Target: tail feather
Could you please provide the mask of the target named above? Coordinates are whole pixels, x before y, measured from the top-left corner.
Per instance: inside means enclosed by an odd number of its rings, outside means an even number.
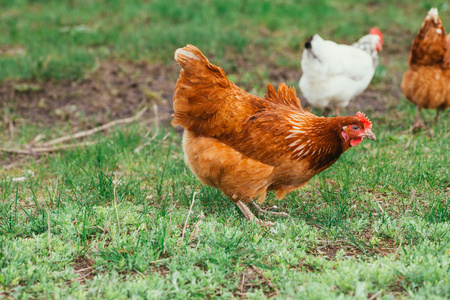
[[[174,58],[183,69],[188,69],[194,65],[195,65],[195,61],[199,61],[200,63],[209,64],[208,60],[199,49],[192,45],[187,45],[186,47],[177,49],[175,52],[175,54]]]
[[[299,99],[296,94],[296,91],[294,87],[289,87],[283,83],[279,84],[278,89],[278,95],[273,86],[269,83],[267,86],[267,91],[265,97],[269,101],[277,103],[296,109],[302,110],[301,103]]]
[[[175,126],[180,125],[186,129],[190,129],[192,125],[206,119],[219,109],[221,98],[217,96],[226,88],[233,84],[229,81],[222,68],[212,65],[199,49],[192,45],[187,45],[186,47],[177,49],[175,53],[175,59],[182,68],[180,72],[180,77],[177,82],[173,102],[174,111],[172,125]]]
[[[436,9],[432,8],[424,20],[412,44],[409,60],[409,65],[417,64],[422,65],[431,65],[438,64],[443,62],[446,50],[446,36],[444,27]]]
[[[311,41],[312,41],[314,37],[313,35],[309,37],[307,41],[306,41],[304,45],[305,49],[310,49],[312,48],[312,44]]]

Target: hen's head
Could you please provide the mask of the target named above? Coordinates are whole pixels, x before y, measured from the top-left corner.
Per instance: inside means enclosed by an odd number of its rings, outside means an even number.
[[[358,40],[359,41],[353,44],[353,45],[363,50],[368,51],[372,56],[372,51],[376,51],[377,54],[382,48],[383,42],[383,36],[381,32],[378,28],[374,27],[370,29],[369,34],[365,35]]]
[[[371,129],[372,125],[369,119],[362,113],[358,112],[355,117],[351,117],[344,119],[347,121],[343,125],[341,133],[341,136],[344,141],[344,143],[348,143],[349,147],[355,147],[359,144],[366,138],[376,141],[376,137]]]
[[[375,47],[378,52],[382,49],[383,41],[383,36],[380,29],[376,27],[374,27],[370,29],[369,34],[376,36],[378,41],[376,42]]]

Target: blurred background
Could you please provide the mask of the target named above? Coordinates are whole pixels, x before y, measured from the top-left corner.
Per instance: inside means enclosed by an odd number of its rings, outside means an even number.
[[[360,109],[374,116],[383,115],[400,105],[413,114],[415,107],[405,101],[400,89],[401,76],[407,68],[410,45],[428,10],[436,6],[445,25],[450,21],[449,1],[391,1],[347,0],[343,1],[317,0],[296,1],[252,0],[247,1],[229,0],[208,1],[202,0],[185,1],[89,0],[54,1],[48,0],[0,0],[0,104],[2,125],[0,129],[1,141],[4,145],[28,142],[30,138],[49,129],[47,135],[56,136],[62,131],[84,129],[119,118],[127,117],[146,106],[158,106],[159,120],[170,120],[173,92],[179,69],[172,57],[176,49],[189,43],[199,47],[210,60],[224,69],[232,81],[252,93],[262,96],[268,81],[275,85],[283,81],[297,88],[301,72],[300,64],[304,41],[315,32],[324,38],[347,44],[355,42],[373,26],[380,27],[385,37],[379,65],[368,89],[347,107],[346,113]],[[154,111],[150,108],[145,116],[150,120]]]

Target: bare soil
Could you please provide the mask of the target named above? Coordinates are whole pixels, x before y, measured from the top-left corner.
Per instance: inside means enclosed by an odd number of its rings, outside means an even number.
[[[82,256],[80,256],[75,259],[73,263],[74,272],[80,276],[76,279],[74,279],[74,281],[78,281],[82,283],[83,283],[87,280],[92,279],[94,276],[96,271],[94,268],[94,261],[90,258],[87,256],[80,257]]]
[[[41,82],[31,81],[8,81],[0,84],[0,107],[3,111],[8,110],[12,113],[13,122],[24,122],[41,126],[50,126],[69,122],[75,129],[82,130],[117,119],[131,116],[144,106],[154,104],[158,105],[159,118],[163,120],[170,118],[173,93],[179,68],[175,65],[166,66],[159,64],[151,64],[144,61],[138,62],[116,62],[106,61],[101,64],[93,71],[89,73],[82,80],[65,80]],[[146,115],[151,117],[151,109]]]
[[[250,265],[244,270],[242,274],[239,275],[240,280],[239,281],[239,289],[233,293],[236,297],[246,299],[246,293],[250,291],[257,290],[262,290],[266,297],[271,298],[277,295],[277,287],[263,274],[263,270],[253,265]]]

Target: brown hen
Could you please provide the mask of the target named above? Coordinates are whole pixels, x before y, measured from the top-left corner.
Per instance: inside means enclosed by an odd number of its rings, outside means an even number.
[[[284,84],[279,85],[278,92],[268,83],[266,96],[262,98],[250,94],[239,88],[228,79],[222,69],[210,63],[204,55],[194,46],[190,45],[175,51],[175,59],[182,68],[175,90],[173,106],[174,110],[173,126],[181,125],[185,129],[183,143],[186,163],[192,171],[204,184],[220,189],[240,208],[246,218],[262,225],[272,225],[256,218],[246,205],[252,203],[259,213],[266,212],[253,202],[256,198],[260,203],[265,200],[267,191],[274,190],[278,199],[307,183],[311,178],[329,167],[348,149],[356,146],[365,138],[375,140],[375,136],[371,130],[371,123],[361,112],[355,116],[328,118],[318,117],[307,111],[303,110],[294,88],[289,88]],[[287,213],[274,213],[283,216]]]
[[[420,118],[420,108],[436,109],[436,123],[438,122],[440,111],[447,109],[450,105],[450,35],[447,36],[443,25],[440,19],[436,8],[432,8],[429,12],[422,24],[416,37],[413,41],[409,58],[409,69],[404,75],[401,84],[401,88],[407,100],[417,105],[417,116],[416,121],[411,129],[420,128],[425,128]]]

